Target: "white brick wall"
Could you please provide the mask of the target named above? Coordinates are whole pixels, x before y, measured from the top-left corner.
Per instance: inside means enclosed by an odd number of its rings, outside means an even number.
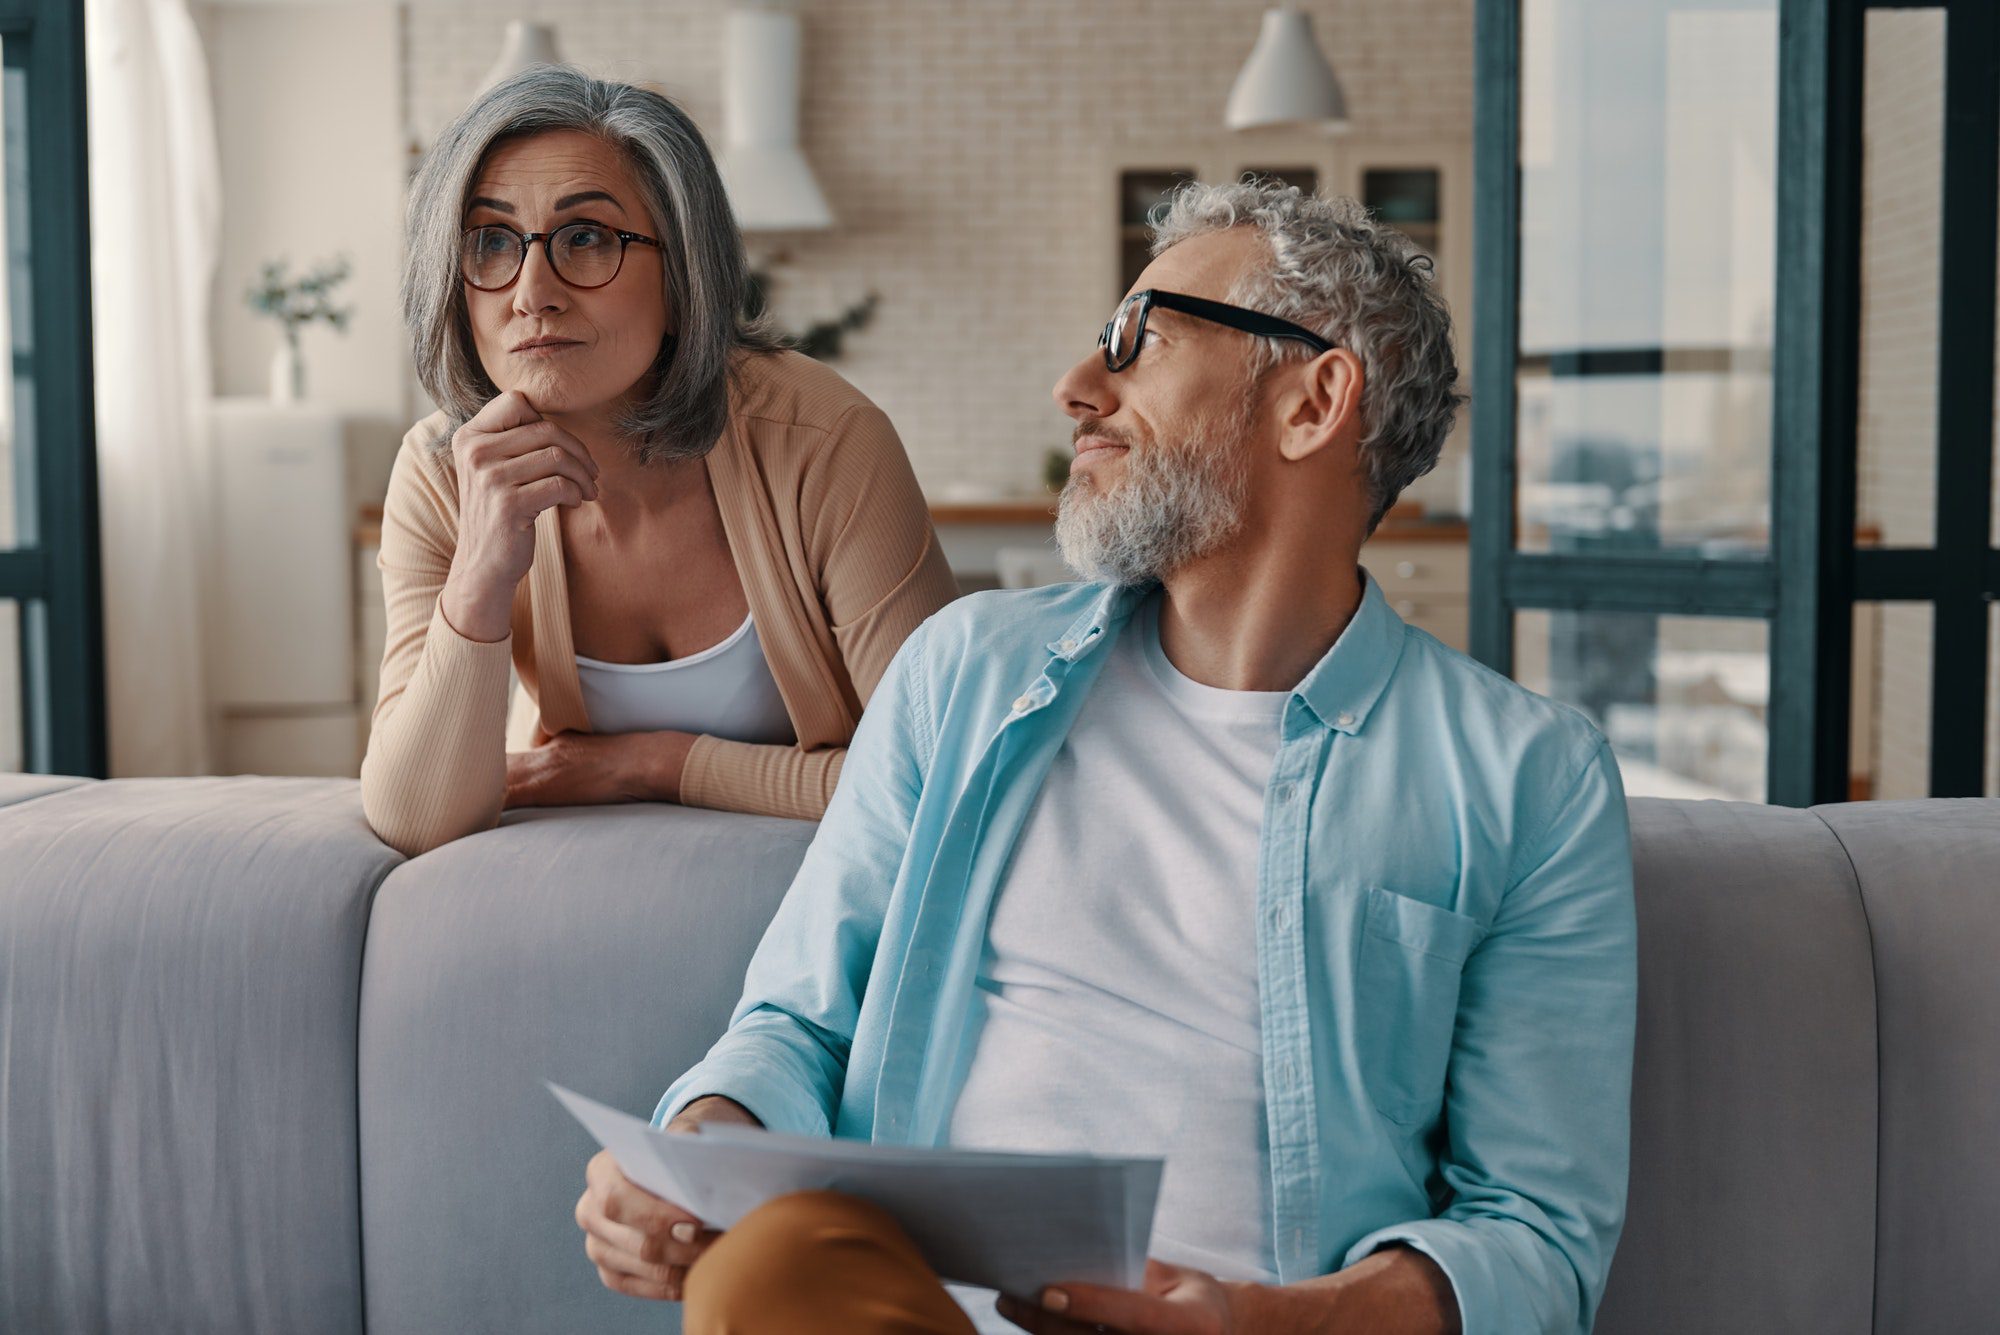
[[[1264,0],[809,0],[804,5],[803,145],[840,221],[836,231],[789,240],[777,310],[794,327],[875,290],[883,297],[873,325],[850,340],[837,368],[876,400],[897,424],[927,491],[968,484],[1019,493],[1036,487],[1042,452],[1069,439],[1049,392],[1062,371],[1089,349],[1108,312],[1109,192],[1100,157],[1108,141],[1214,134],[1228,88],[1255,38]],[[428,138],[457,112],[497,53],[506,16],[553,22],[564,57],[594,74],[662,85],[719,142],[722,0],[594,0],[582,6],[531,1],[498,14],[486,5],[424,0],[406,11],[406,94],[413,130]],[[1468,139],[1471,125],[1472,0],[1320,0],[1308,8],[1349,97],[1355,133]]]

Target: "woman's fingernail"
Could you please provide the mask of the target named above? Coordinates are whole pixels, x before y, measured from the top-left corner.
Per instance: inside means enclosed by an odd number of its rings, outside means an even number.
[[[693,1222],[684,1221],[671,1226],[670,1235],[677,1241],[687,1243],[694,1241],[697,1229]]]
[[[1041,1305],[1047,1310],[1060,1313],[1067,1310],[1069,1306],[1069,1296],[1063,1290],[1056,1288],[1048,1288],[1043,1291],[1041,1298]]]

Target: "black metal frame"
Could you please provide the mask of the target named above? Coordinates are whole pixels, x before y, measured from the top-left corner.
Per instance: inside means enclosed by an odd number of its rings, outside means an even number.
[[[2000,552],[1992,544],[1995,204],[2000,184],[2000,22],[1990,0],[1780,0],[1778,226],[1772,440],[1772,545],[1767,558],[1717,561],[1677,552],[1582,557],[1517,552],[1516,545],[1515,375],[1518,367],[1520,0],[1480,0],[1477,7],[1474,506],[1472,529],[1472,644],[1476,657],[1510,672],[1516,609],[1602,610],[1768,618],[1771,674],[1768,798],[1799,806],[1847,797],[1853,606],[1857,600],[1920,600],[1935,604],[1931,791],[1941,797],[1981,791],[1984,730],[1967,724],[1986,712],[1988,604],[2000,598]],[[1937,538],[1934,550],[1854,548],[1859,337],[1862,58],[1868,8],[1945,8],[1948,18],[1942,264],[1949,275],[1940,306]],[[1559,374],[1635,367],[1596,367],[1580,352]]]
[[[27,183],[34,206],[26,218],[33,291],[10,293],[17,315],[27,305],[26,351],[17,325],[15,420],[26,427],[26,448],[16,439],[21,546],[0,552],[0,599],[22,607],[21,708],[28,770],[102,776],[107,772],[102,611],[92,373],[83,6],[67,0],[0,0],[0,31],[6,69],[26,74]]]
[[[1117,374],[1136,362],[1141,351],[1147,320],[1153,308],[1170,310],[1261,337],[1302,341],[1321,354],[1337,346],[1312,331],[1289,321],[1259,311],[1189,295],[1150,288],[1126,297],[1100,334],[1099,345],[1103,350],[1106,369]],[[1125,319],[1136,319],[1137,323],[1131,354],[1121,358],[1114,355],[1118,326]]]

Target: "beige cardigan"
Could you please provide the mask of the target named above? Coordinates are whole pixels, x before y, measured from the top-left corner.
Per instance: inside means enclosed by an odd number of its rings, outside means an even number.
[[[863,706],[897,649],[917,624],[958,594],[906,456],[887,416],[837,374],[801,354],[743,354],[731,383],[729,424],[706,460],[729,548],[799,744],[773,747],[701,736],[691,750],[680,783],[683,804],[816,820],[824,812]],[[380,554],[387,624],[379,694],[361,775],[364,812],[381,840],[411,855],[496,824],[504,801],[509,658],[538,708],[543,733],[590,730],[576,668],[558,509],[545,510],[536,521],[533,565],[515,593],[509,639],[486,644],[460,637],[438,609],[456,542],[458,490],[442,412],[417,423],[403,440],[386,497]]]

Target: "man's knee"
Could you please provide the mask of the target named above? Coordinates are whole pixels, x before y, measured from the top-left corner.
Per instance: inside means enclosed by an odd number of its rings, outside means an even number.
[[[823,1299],[830,1281],[864,1259],[916,1261],[915,1249],[891,1215],[867,1201],[832,1191],[807,1191],[776,1198],[755,1209],[721,1234],[690,1270],[685,1285],[686,1329],[692,1332],[768,1328],[765,1323],[797,1305],[809,1307],[817,1293]]]

